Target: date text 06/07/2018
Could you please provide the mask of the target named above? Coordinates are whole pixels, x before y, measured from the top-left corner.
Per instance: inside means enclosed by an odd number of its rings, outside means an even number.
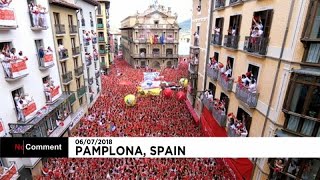
[[[76,156],[113,156],[117,157],[122,156],[134,156],[145,157],[147,156],[146,152],[143,152],[140,146],[116,146],[118,147],[110,146],[77,146],[75,147],[76,151]],[[148,157],[153,156],[185,156],[186,154],[186,150],[185,146],[151,146],[148,153]]]

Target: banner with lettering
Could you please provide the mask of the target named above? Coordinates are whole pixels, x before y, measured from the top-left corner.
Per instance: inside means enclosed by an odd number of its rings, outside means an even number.
[[[25,61],[19,61],[15,62],[12,62],[11,64],[12,74],[12,78],[15,78],[28,74],[28,71],[27,66]]]
[[[44,57],[44,66],[46,67],[50,66],[54,64],[53,58],[53,54],[51,53],[47,53],[49,54],[45,54]]]
[[[160,73],[158,72],[144,72],[144,81],[149,81],[147,80],[152,81],[153,81],[157,78],[159,77]]]
[[[23,109],[23,113],[26,119],[29,119],[36,110],[37,109],[36,106],[35,102],[31,102],[33,103],[29,103],[29,105]]]
[[[0,8],[0,26],[17,26],[14,10],[15,9],[6,7],[4,8]]]

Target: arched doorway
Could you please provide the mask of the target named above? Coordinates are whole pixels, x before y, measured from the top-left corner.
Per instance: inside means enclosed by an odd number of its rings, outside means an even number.
[[[155,60],[152,64],[152,68],[160,69],[160,62],[156,61]]]

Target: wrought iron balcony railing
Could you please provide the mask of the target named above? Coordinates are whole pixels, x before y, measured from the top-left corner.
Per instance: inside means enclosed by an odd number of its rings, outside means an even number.
[[[61,24],[55,24],[55,30],[56,34],[65,34],[66,33],[65,29],[65,25]]]
[[[207,66],[207,73],[209,77],[210,78],[214,81],[216,81],[218,79],[219,71],[220,70],[213,68],[209,68],[211,67]]]
[[[238,84],[237,82],[236,89],[236,97],[240,100],[245,103],[251,108],[255,108],[257,106],[259,95],[259,93],[250,92],[248,89],[241,84]]]
[[[221,110],[214,108],[213,107],[212,114],[212,115],[221,127],[226,127],[226,123],[227,119],[225,112],[222,112]]]
[[[225,91],[232,91],[234,80],[235,79],[230,78],[225,75],[221,73],[219,73],[218,78],[218,82],[219,80],[220,84]]]
[[[267,53],[268,44],[269,42],[269,38],[261,37],[253,37],[247,36],[245,37],[244,50],[250,53],[253,53],[261,55],[266,55]]]
[[[240,37],[240,36],[225,35],[224,38],[224,46],[227,47],[231,48],[236,49],[238,48],[238,44]]]
[[[214,45],[221,45],[222,43],[222,35],[218,34],[212,34],[211,39],[211,44]]]

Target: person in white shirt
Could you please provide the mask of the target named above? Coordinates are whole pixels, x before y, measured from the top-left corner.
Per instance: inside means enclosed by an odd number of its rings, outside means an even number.
[[[199,45],[199,36],[197,32],[195,32],[194,35],[194,45],[197,46]]]
[[[257,91],[256,87],[256,83],[254,79],[252,77],[252,79],[248,88],[248,90],[252,93],[256,93]]]
[[[228,77],[231,77],[232,73],[232,69],[230,68],[228,69],[223,73]]]
[[[214,30],[215,37],[214,40],[215,43],[219,43],[220,39],[220,28],[218,27],[217,26]]]
[[[64,54],[65,50],[65,49],[63,45],[61,44],[59,44],[58,49],[59,55],[62,60],[65,56],[65,52]]]

